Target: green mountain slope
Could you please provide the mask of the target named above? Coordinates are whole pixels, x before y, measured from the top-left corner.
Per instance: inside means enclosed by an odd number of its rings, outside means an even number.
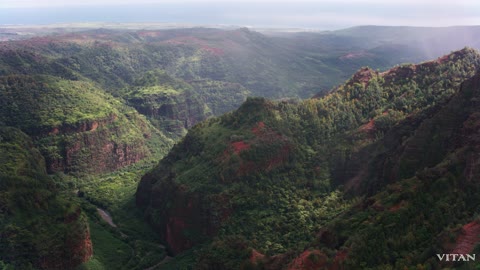
[[[188,81],[201,79],[237,83],[250,90],[256,96],[272,98],[295,97],[309,97],[315,93],[329,89],[347,79],[349,75],[361,67],[367,65],[374,69],[384,69],[400,63],[424,61],[453,50],[457,50],[467,45],[478,48],[479,44],[475,38],[480,30],[476,27],[439,28],[385,27],[366,26],[330,32],[314,33],[284,33],[280,36],[273,36],[252,31],[245,28],[233,30],[196,28],[188,29],[156,30],[93,30],[68,34],[60,34],[2,43],[0,50],[0,76],[13,73],[28,74],[48,74],[71,79],[85,77],[95,81],[115,95],[121,95],[122,89],[130,87],[135,80],[146,72],[156,69],[165,70],[170,76]]]
[[[77,204],[59,195],[54,183],[45,173],[45,161],[28,136],[19,130],[14,128],[1,126],[0,131],[0,264],[8,269],[67,269],[71,269],[88,260],[92,254],[92,246],[89,229],[85,216]]]
[[[49,76],[40,75],[36,76],[12,75],[0,77],[0,121],[9,126],[17,127],[34,138],[35,143],[47,162],[47,168],[49,172],[63,171],[88,172],[110,171],[136,162],[150,154],[144,142],[151,136],[158,136],[163,137],[163,145],[158,145],[166,151],[172,142],[156,130],[141,116],[134,110],[124,105],[120,101],[105,93],[90,83],[81,81],[72,81]]]
[[[473,37],[478,29],[473,27],[461,27],[457,29],[427,29],[405,28],[361,27],[338,31],[318,33],[295,33],[273,36],[256,32],[245,28],[232,30],[198,28],[163,30],[112,30],[102,29],[42,36],[17,41],[3,42],[0,47],[0,75],[49,75],[71,81],[87,82],[122,99],[145,115],[158,128],[172,139],[177,139],[184,135],[188,128],[212,115],[219,115],[236,108],[249,96],[259,96],[271,98],[309,97],[316,93],[322,93],[343,81],[360,67],[367,65],[374,69],[385,68],[404,62],[422,60],[459,47],[457,43],[448,42],[461,34]],[[425,51],[423,44],[432,39],[438,44],[435,52]],[[167,96],[165,87],[170,79],[176,81],[175,85],[169,85]],[[467,42],[475,46],[475,38],[470,38]]]
[[[341,253],[343,257],[329,266],[342,265],[348,268],[389,269],[401,269],[412,266],[435,269],[441,266],[453,266],[457,269],[473,269],[473,263],[468,264],[461,262],[439,262],[436,254],[452,253],[457,254],[473,254],[477,252],[480,240],[476,232],[478,225],[478,207],[480,203],[478,195],[478,168],[476,170],[478,146],[478,99],[480,92],[480,76],[477,74],[471,79],[464,82],[457,93],[447,103],[426,111],[413,121],[409,119],[389,131],[382,140],[375,144],[374,158],[370,159],[368,173],[359,176],[357,181],[366,186],[370,196],[356,204],[330,224],[326,226],[312,246],[322,251],[333,259]]]
[[[146,73],[139,79],[135,81],[131,91],[126,94],[125,98],[128,104],[135,108],[140,113],[146,116],[150,121],[154,125],[160,130],[165,131],[168,136],[177,139],[185,135],[187,130],[196,124],[212,116],[212,114],[219,115],[232,110],[236,108],[236,104],[242,103],[251,92],[246,89],[239,84],[218,81],[204,80],[199,80],[187,82],[172,77],[160,70],[155,70]]]
[[[157,167],[142,178],[136,194],[137,204],[143,209],[148,220],[168,244],[171,252],[176,254],[203,243],[203,248],[197,254],[196,266],[200,269],[237,269],[251,264],[250,257],[252,248],[268,256],[285,252],[283,256],[261,259],[259,263],[270,269],[280,269],[294,260],[294,256],[310,244],[317,234],[332,225],[342,215],[370,200],[361,196],[378,194],[385,186],[385,175],[395,164],[401,167],[400,178],[390,180],[395,181],[407,176],[401,174],[407,172],[413,173],[442,160],[437,152],[432,152],[435,162],[430,161],[419,146],[405,147],[413,152],[405,155],[405,161],[393,160],[392,145],[382,146],[380,141],[399,144],[393,139],[410,135],[421,129],[420,124],[426,122],[425,117],[439,111],[461,94],[456,94],[461,82],[475,75],[480,66],[480,55],[472,49],[464,49],[433,61],[415,65],[400,66],[382,73],[363,68],[348,81],[323,97],[299,102],[272,102],[261,99],[249,99],[235,112],[209,120],[192,128],[187,135],[160,163]],[[444,139],[432,140],[427,134],[418,145],[448,151]],[[314,253],[313,257],[331,256],[340,245],[335,241],[327,254]],[[446,122],[439,122],[434,130],[440,130],[450,122],[461,123],[453,118]],[[382,260],[366,265],[373,266],[392,263]],[[380,164],[385,164],[385,172],[373,169]],[[386,157],[391,164],[382,163],[377,160]],[[347,199],[342,195],[349,191],[353,197]],[[366,241],[356,239],[358,248]],[[397,256],[395,260],[404,261],[405,257]],[[353,233],[347,229],[340,233]],[[373,170],[367,165],[371,160]]]
[[[435,116],[458,97],[459,84],[477,73],[480,59],[476,50],[465,49],[435,60],[417,65],[402,65],[384,72],[376,70],[411,60],[425,59],[433,53],[422,50],[424,36],[438,44],[433,54],[456,48],[458,44],[445,42],[456,34],[442,30],[406,35],[409,29],[367,27],[328,33],[306,33],[272,36],[245,29],[229,30],[195,28],[167,30],[94,30],[72,34],[68,33],[0,43],[0,126],[10,126],[1,130],[0,181],[3,188],[0,204],[0,269],[5,263],[20,268],[70,269],[91,257],[91,245],[85,216],[75,202],[81,201],[90,223],[93,243],[98,247],[92,260],[81,268],[140,269],[152,267],[171,269],[185,262],[200,269],[233,269],[253,267],[275,269],[310,258],[319,263],[336,260],[350,267],[360,265],[382,269],[386,263],[397,266],[432,263],[432,251],[455,250],[455,245],[445,240],[457,236],[474,242],[477,223],[471,218],[476,201],[473,187],[458,188],[459,197],[441,195],[424,198],[414,190],[401,190],[400,200],[390,190],[397,190],[395,184],[428,179],[434,175],[462,184],[461,171],[464,166],[469,182],[476,177],[475,149],[465,148],[463,139],[474,144],[475,119],[463,121],[474,109],[468,101],[456,101],[454,111],[462,114],[443,113],[440,120]],[[359,247],[365,240],[381,234],[393,238],[382,226],[392,218],[387,211],[379,212],[371,227],[356,222],[382,207],[409,208],[406,198],[416,198],[411,207],[436,208],[434,201],[450,204],[462,214],[448,214],[449,220],[439,222],[438,228],[420,231],[420,220],[410,227],[395,223],[391,227],[403,235],[425,234],[406,246],[407,238],[381,247],[388,254],[374,259]],[[165,250],[141,220],[144,215],[173,255],[189,250],[171,264],[159,265],[165,257]],[[97,213],[96,206],[104,208],[112,214],[117,228],[104,224]],[[161,157],[186,133],[191,129],[186,136],[155,169],[139,179]],[[349,81],[326,92],[366,64]],[[439,216],[436,212],[424,220],[430,225]],[[252,95],[282,99],[277,101],[246,97]],[[141,210],[134,209],[133,194],[140,180],[135,200]],[[392,253],[396,249],[411,252],[412,256]],[[296,97],[309,97],[319,92],[315,98],[299,102]],[[438,235],[438,243],[422,241]],[[451,188],[453,184],[442,181],[438,185]],[[412,219],[413,208],[402,219]],[[432,187],[418,185],[425,192]],[[302,253],[307,246],[311,251]]]

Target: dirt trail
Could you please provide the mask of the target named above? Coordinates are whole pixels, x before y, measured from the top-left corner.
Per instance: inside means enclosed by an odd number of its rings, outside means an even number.
[[[480,223],[474,221],[463,226],[461,234],[457,237],[456,244],[451,253],[454,254],[470,254],[473,250],[475,246],[480,240]]]

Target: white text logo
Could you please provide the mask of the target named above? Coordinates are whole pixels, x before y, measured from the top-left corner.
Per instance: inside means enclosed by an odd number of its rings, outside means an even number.
[[[475,261],[476,254],[436,254],[436,255],[440,261],[453,261],[451,262],[460,261]]]

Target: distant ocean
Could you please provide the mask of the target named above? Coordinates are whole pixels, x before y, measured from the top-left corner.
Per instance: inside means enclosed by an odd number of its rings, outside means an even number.
[[[173,4],[158,6],[143,5],[139,6],[135,5],[107,6],[83,7],[53,7],[31,8],[0,8],[0,25],[25,24],[48,24],[63,23],[86,22],[165,22],[191,23],[202,24],[211,24],[218,23],[218,16],[212,16],[212,7],[208,8],[197,5]]]
[[[342,27],[351,26],[351,21],[344,25],[338,20],[331,20],[318,15],[319,10],[328,11],[336,9],[333,5],[325,6],[312,3],[305,5],[300,5],[296,2],[290,3],[237,3],[219,2],[211,3],[207,0],[203,3],[174,3],[152,4],[128,4],[111,6],[83,6],[73,7],[69,6],[57,7],[25,8],[7,8],[0,6],[0,25],[39,24],[73,23],[94,22],[133,23],[161,22],[206,25],[233,25],[267,27],[289,27],[335,29]]]

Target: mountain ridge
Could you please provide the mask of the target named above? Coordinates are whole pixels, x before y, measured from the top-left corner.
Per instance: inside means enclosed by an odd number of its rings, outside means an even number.
[[[0,43],[0,125],[2,134],[18,134],[18,141],[6,142],[0,135],[0,164],[1,183],[0,202],[8,201],[9,213],[0,212],[6,219],[35,232],[34,236],[24,234],[5,245],[28,243],[40,253],[30,252],[27,257],[12,257],[0,252],[0,263],[43,268],[71,268],[82,263],[81,268],[174,268],[183,263],[199,269],[265,269],[362,266],[374,269],[397,268],[418,264],[427,268],[439,267],[433,252],[475,249],[477,224],[474,207],[477,203],[475,179],[478,173],[476,92],[480,55],[475,49],[466,48],[421,64],[401,64],[388,70],[379,69],[415,59],[422,61],[429,55],[457,45],[440,43],[432,53],[421,49],[424,40],[416,34],[406,35],[403,28],[389,33],[388,28],[370,33],[302,33],[272,36],[245,29],[206,29],[115,31],[102,29]],[[59,252],[57,258],[45,258],[45,265],[39,263],[51,234],[44,227],[73,236],[64,242],[60,237],[51,250]],[[98,207],[109,212],[118,227],[112,228],[98,217]],[[53,206],[55,221],[42,218],[46,205],[37,203],[36,198]],[[165,248],[157,243],[157,237],[162,239],[171,255],[180,255],[169,263]],[[3,223],[1,229],[13,233],[22,232]],[[382,249],[378,258],[372,257],[376,246]],[[432,40],[438,42],[446,38],[442,30],[442,34]],[[314,99],[298,100],[316,93]],[[375,245],[362,248],[371,239]],[[91,258],[93,242],[96,254]],[[37,223],[34,228],[24,222]]]
[[[355,187],[349,183],[350,175],[371,188],[360,187],[352,189],[368,197],[381,192],[387,183],[366,180],[372,172],[368,166],[363,174],[360,161],[387,158],[381,140],[391,141],[390,133],[416,115],[420,117],[412,127],[411,136],[429,121],[423,115],[431,115],[455,101],[461,82],[476,74],[480,67],[480,53],[468,48],[442,58],[414,66],[397,67],[383,74],[364,69],[326,96],[297,103],[285,101],[273,102],[258,98],[250,98],[236,111],[216,119],[211,119],[192,128],[186,136],[160,163],[157,167],[142,178],[136,193],[137,204],[144,212],[147,219],[169,245],[172,253],[176,254],[207,241],[198,258],[197,267],[204,270],[214,266],[220,269],[237,269],[248,261],[250,248],[269,256],[285,252],[288,259],[291,250],[301,250],[326,225],[333,221],[347,209],[357,207],[343,195],[345,186]],[[406,172],[415,172],[423,166],[421,154],[411,153],[418,158],[411,169],[401,168]],[[374,119],[374,136],[361,132],[361,126]],[[398,97],[411,103],[395,108]],[[365,203],[370,208],[369,199],[358,199]],[[399,179],[413,176],[400,174]],[[425,164],[435,164],[436,159]]]

